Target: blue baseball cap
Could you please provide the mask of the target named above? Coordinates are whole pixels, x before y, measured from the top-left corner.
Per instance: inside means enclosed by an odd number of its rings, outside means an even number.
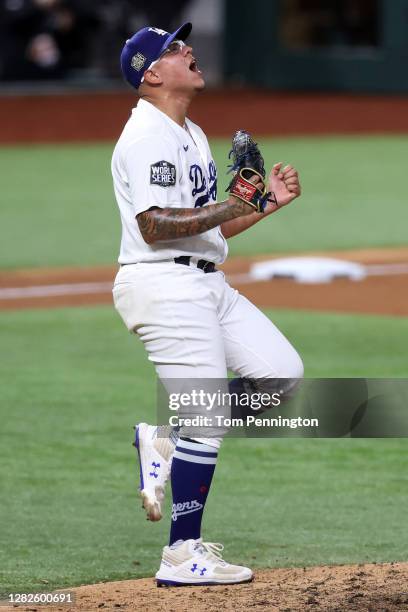
[[[192,29],[192,23],[186,22],[174,32],[170,33],[158,28],[152,27],[146,27],[140,30],[127,40],[123,48],[120,59],[122,72],[124,77],[134,88],[138,89],[143,78],[144,73],[154,61],[158,60],[160,56],[175,39],[185,41]]]

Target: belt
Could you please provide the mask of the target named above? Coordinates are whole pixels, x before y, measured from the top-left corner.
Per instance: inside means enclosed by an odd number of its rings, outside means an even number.
[[[204,271],[204,273],[209,273],[216,272],[217,270],[214,263],[203,259],[198,260],[196,264],[193,260],[191,256],[180,256],[173,259],[175,263],[184,265],[189,266],[191,264]],[[134,265],[134,263],[123,263],[119,265],[122,267],[129,265]],[[163,263],[161,260],[156,263]]]
[[[188,266],[192,263],[194,265],[198,268],[204,271],[204,273],[212,273],[217,271],[214,263],[203,259],[198,260],[196,264],[190,260],[193,258],[190,256],[180,256],[175,258],[174,259],[174,263],[180,264]]]

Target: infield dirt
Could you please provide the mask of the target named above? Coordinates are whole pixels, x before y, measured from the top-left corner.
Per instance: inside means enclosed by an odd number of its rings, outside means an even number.
[[[254,583],[226,586],[171,588],[157,588],[153,578],[104,583],[78,587],[72,590],[75,596],[75,605],[70,607],[44,608],[34,605],[17,609],[28,611],[46,609],[50,612],[92,612],[99,610],[154,612],[219,612],[223,610],[239,612],[246,610],[257,612],[293,612],[309,610],[325,612],[357,611],[362,612],[390,612],[408,610],[408,563],[392,563],[388,564],[375,564],[275,569],[256,571]],[[16,610],[7,606],[4,610]]]
[[[408,316],[408,247],[387,249],[369,249],[323,253],[319,252],[306,254],[332,257],[368,265],[377,264],[384,266],[383,274],[369,276],[359,282],[346,279],[337,279],[330,283],[316,284],[301,284],[288,279],[276,279],[269,281],[256,282],[243,278],[253,262],[280,257],[276,254],[260,257],[237,257],[228,259],[222,268],[231,284],[254,303],[260,307],[300,309],[322,311],[381,314],[399,316]],[[83,306],[95,304],[112,304],[111,288],[118,266],[100,266],[93,268],[65,268],[0,271],[0,310],[12,310],[30,308],[42,308],[72,306]],[[36,296],[24,293],[18,297],[5,296],[10,288],[37,288],[38,292]],[[404,271],[399,272],[392,268],[392,264],[399,264]],[[88,293],[84,284],[93,284]],[[53,288],[57,287],[56,293],[52,294]],[[95,290],[95,282],[99,285]]]

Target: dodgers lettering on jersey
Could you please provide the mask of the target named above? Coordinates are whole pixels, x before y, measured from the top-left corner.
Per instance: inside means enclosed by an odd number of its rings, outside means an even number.
[[[198,196],[195,200],[195,207],[201,207],[210,202],[216,202],[217,196],[217,182],[216,167],[214,161],[210,160],[208,167],[208,173],[205,173],[199,164],[193,164],[190,168],[189,176],[191,181],[194,186],[192,190],[192,196],[194,197]]]
[[[227,245],[219,226],[198,235],[175,240],[158,242],[153,245],[146,244],[140,232],[136,218],[137,215],[153,207],[194,208],[217,202],[217,170],[206,138],[200,127],[186,119],[187,129],[182,128],[150,103],[140,100],[126,125],[113,153],[112,170],[115,195],[120,211],[122,226],[122,234],[119,264],[171,260],[184,254],[218,263],[225,261],[227,253]]]

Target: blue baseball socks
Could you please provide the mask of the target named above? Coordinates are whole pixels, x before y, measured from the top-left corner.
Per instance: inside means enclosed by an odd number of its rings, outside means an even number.
[[[180,438],[177,443],[172,460],[171,475],[172,494],[173,498],[170,537],[169,546],[179,540],[200,539],[202,517],[217,459],[218,449],[187,438]]]

